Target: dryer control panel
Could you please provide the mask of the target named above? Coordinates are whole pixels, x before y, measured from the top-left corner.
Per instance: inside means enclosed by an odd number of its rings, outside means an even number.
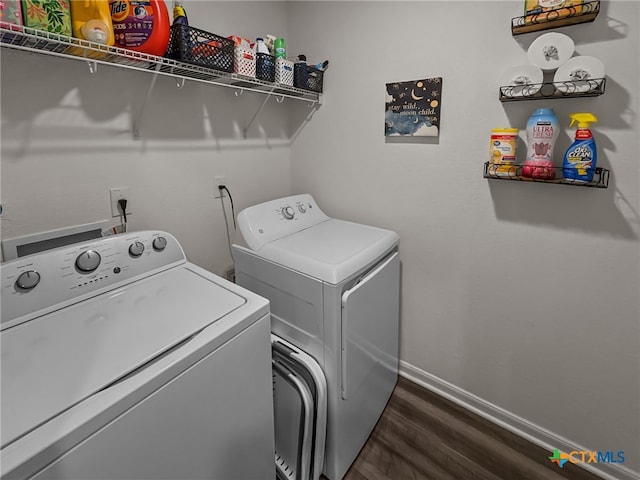
[[[308,194],[302,194],[278,199],[253,206],[241,211],[238,216],[238,225],[246,242],[252,250],[257,251],[267,243],[292,234],[328,220],[330,218],[320,210],[312,196]]]
[[[130,282],[138,280],[174,265],[186,262],[185,254],[176,239],[166,232],[144,231],[117,235],[71,245],[19,258],[0,265],[2,330],[21,322],[25,319],[30,319],[51,309],[58,308]]]

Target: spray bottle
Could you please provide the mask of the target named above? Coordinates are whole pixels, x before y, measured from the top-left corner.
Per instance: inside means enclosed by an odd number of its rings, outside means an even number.
[[[571,121],[570,126],[573,126],[577,121],[578,125],[575,135],[575,141],[565,153],[563,161],[563,178],[575,182],[587,183],[592,181],[596,166],[597,160],[597,152],[596,145],[589,127],[591,123],[597,122],[597,118],[592,113],[575,113],[570,115]]]
[[[173,25],[183,24],[184,25],[188,25],[188,21],[186,13],[183,4],[183,0],[174,0],[173,5]]]

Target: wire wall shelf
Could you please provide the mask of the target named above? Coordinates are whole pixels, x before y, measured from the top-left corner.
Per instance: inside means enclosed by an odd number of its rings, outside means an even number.
[[[586,80],[542,83],[534,84],[517,85],[499,86],[499,98],[502,102],[544,99],[591,97],[602,95],[605,91],[606,79],[604,78]]]
[[[535,178],[523,176],[523,165],[517,164],[512,166],[508,172],[502,172],[498,173],[491,171],[490,167],[495,165],[485,162],[483,178],[512,181],[519,181],[543,183],[559,184],[586,187],[599,188],[608,188],[610,172],[607,168],[595,167],[592,181],[588,182],[583,182],[567,178],[563,178],[563,167],[544,167],[544,175],[553,178]],[[536,167],[530,167],[535,175]]]
[[[234,88],[241,93],[245,90],[285,98],[283,97],[315,103],[321,103],[321,97],[319,93],[286,85],[264,81],[255,78],[233,73],[229,73],[171,59],[91,42],[80,39],[4,22],[0,22],[0,47],[77,60],[86,61],[92,74],[96,71],[98,63],[177,78],[178,86],[182,86],[185,80],[191,80],[219,86]]]
[[[573,6],[565,7],[535,14],[512,18],[512,36],[538,31],[594,21],[600,10],[600,1],[596,0]]]

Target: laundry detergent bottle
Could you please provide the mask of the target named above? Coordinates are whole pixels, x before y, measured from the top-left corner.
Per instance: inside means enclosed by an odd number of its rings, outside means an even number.
[[[163,56],[167,49],[170,32],[170,20],[168,10],[164,0],[109,0],[110,10],[115,37],[115,46],[153,55]]]
[[[574,126],[577,121],[578,127],[575,134],[575,140],[565,153],[563,161],[563,178],[574,182],[587,183],[592,181],[597,162],[597,153],[596,144],[591,131],[589,128],[590,124],[597,122],[597,118],[592,113],[575,113],[570,115],[571,121],[570,126]]]
[[[526,159],[523,165],[522,172],[522,176],[537,179],[555,179],[555,171],[553,159],[553,151],[555,143],[559,133],[559,122],[553,110],[549,108],[541,108],[534,111],[527,123],[526,130],[527,152]]]
[[[114,45],[114,35],[109,4],[108,0],[72,0],[70,3],[70,9],[72,24],[72,31],[74,37],[105,45]]]

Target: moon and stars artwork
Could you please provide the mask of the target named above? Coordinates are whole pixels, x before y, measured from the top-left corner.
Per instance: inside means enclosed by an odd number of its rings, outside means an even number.
[[[385,119],[385,136],[439,136],[442,83],[442,77],[431,78],[413,81],[398,82],[386,84]]]

